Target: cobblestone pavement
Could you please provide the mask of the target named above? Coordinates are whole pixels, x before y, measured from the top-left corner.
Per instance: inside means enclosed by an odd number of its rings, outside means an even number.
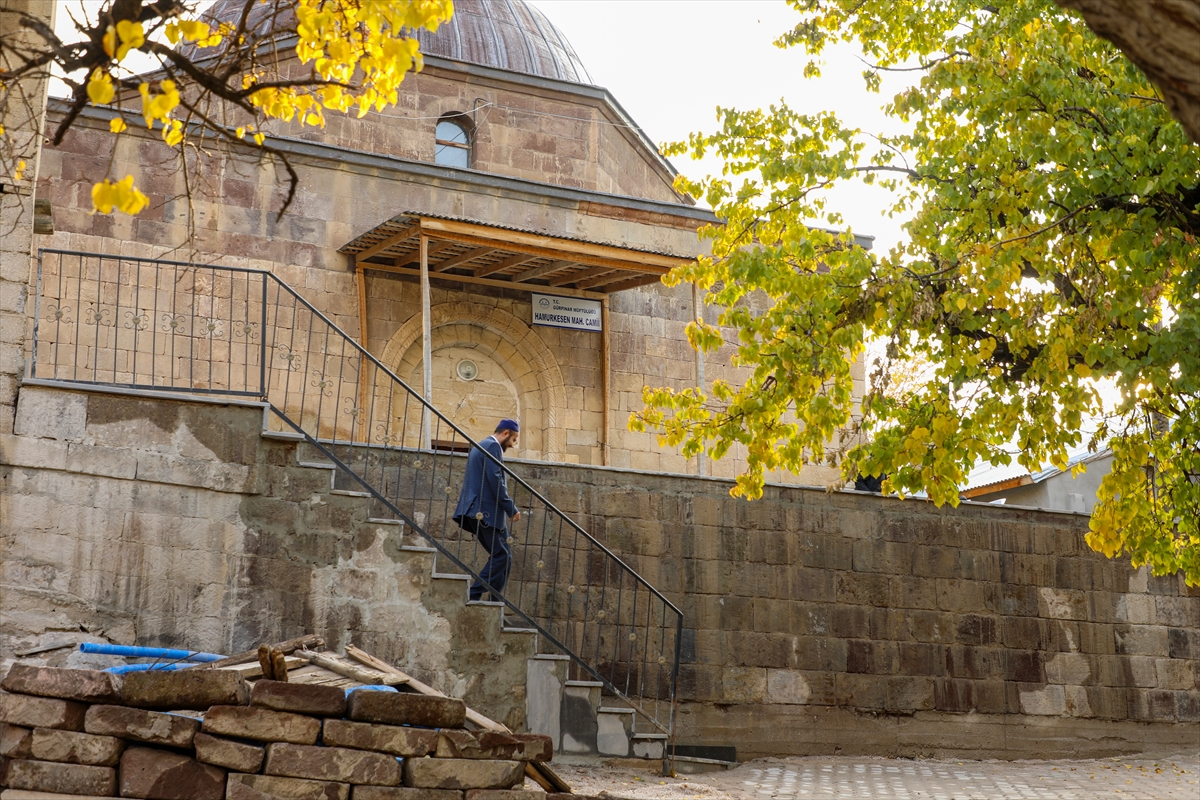
[[[1005,800],[1015,798],[1038,800],[1090,800],[1094,798],[1134,798],[1150,800],[1200,800],[1200,754],[1157,760],[1116,758],[1095,760],[1024,761],[1015,762],[818,757],[756,760],[727,772],[666,778],[627,762],[554,764],[578,793],[641,800],[799,800],[803,798],[898,798],[930,800]]]

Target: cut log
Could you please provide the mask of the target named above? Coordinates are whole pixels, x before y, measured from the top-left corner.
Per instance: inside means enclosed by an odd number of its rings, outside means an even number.
[[[309,634],[298,638],[274,644],[270,646],[280,649],[285,655],[291,655],[297,650],[305,648],[317,648],[325,646],[323,638],[314,634]],[[199,664],[193,669],[220,668],[254,662],[258,659],[258,649],[254,648],[225,658],[218,661]]]
[[[257,654],[258,661],[261,667],[264,680],[275,680],[275,671],[274,664],[271,658],[271,654],[269,645],[263,644],[258,647]]]
[[[295,652],[297,656],[308,660],[312,663],[323,668],[367,685],[382,685],[395,686],[407,682],[404,678],[379,671],[367,670],[345,662],[328,654],[303,650]]]
[[[273,646],[270,650],[270,659],[274,680],[280,682],[288,682],[287,666],[285,656],[281,649]]]

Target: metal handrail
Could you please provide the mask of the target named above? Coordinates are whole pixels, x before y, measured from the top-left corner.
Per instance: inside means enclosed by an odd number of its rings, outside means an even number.
[[[570,657],[568,677],[597,680],[667,738],[666,759],[670,759],[682,638],[682,613],[659,590],[486,449],[478,449],[504,477],[524,516],[511,532],[521,557],[514,556],[508,585],[502,593],[480,576],[485,571],[472,535],[463,531],[450,509],[460,452],[479,446],[476,441],[282,280],[263,270],[46,249],[40,251],[30,377],[45,380],[120,386],[133,389],[263,398],[281,425],[296,432],[337,467],[340,475],[372,496],[372,516],[394,518],[429,542],[439,555],[500,601],[553,648]],[[479,510],[491,520],[504,512],[494,508]]]

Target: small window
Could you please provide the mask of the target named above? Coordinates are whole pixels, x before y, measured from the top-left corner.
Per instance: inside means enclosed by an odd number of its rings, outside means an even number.
[[[468,129],[463,123],[449,119],[442,119],[436,126],[436,138],[435,163],[448,166],[464,168],[470,167],[470,135]]]

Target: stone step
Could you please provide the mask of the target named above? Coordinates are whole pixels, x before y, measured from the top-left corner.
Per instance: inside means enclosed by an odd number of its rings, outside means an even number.
[[[265,439],[286,442],[304,442],[306,440],[304,435],[294,431],[281,431],[263,430],[261,436]]]
[[[586,687],[603,688],[604,684],[599,681],[567,680],[564,685],[568,687]]]
[[[330,494],[342,496],[364,498],[372,498],[373,496],[370,492],[340,489],[331,489]]]

